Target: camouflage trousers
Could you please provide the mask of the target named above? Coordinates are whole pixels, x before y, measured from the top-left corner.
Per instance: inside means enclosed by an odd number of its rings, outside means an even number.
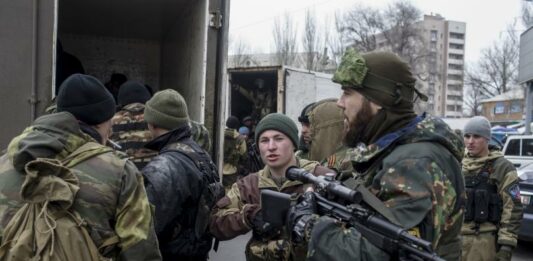
[[[486,232],[484,233],[465,235],[462,236],[462,260],[475,261],[489,261],[496,260],[496,237],[495,232]]]
[[[226,194],[227,193],[233,184],[238,180],[239,176],[239,174],[237,173],[233,174],[224,174],[222,179],[222,183],[225,189]]]

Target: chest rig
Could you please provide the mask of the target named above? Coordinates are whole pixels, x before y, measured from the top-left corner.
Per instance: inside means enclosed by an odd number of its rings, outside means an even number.
[[[465,222],[475,222],[478,228],[480,223],[490,222],[498,225],[501,218],[502,206],[503,205],[501,197],[499,196],[497,186],[490,180],[490,176],[494,171],[493,164],[495,160],[490,160],[486,162],[477,175],[469,175],[465,177],[465,184],[467,197],[465,217]]]

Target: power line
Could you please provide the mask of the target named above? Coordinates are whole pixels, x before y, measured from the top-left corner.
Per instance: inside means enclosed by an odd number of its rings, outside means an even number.
[[[283,14],[279,14],[254,22],[244,25],[237,27],[231,29],[234,30],[240,30],[248,27],[266,22],[267,22],[281,16],[282,15],[288,13],[286,14],[291,14],[303,11],[309,9],[310,7],[314,7],[330,3],[337,0],[328,0],[321,2],[312,4],[301,8],[288,11],[284,12]]]

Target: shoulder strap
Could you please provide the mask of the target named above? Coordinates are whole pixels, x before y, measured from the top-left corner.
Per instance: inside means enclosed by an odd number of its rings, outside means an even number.
[[[383,202],[372,193],[362,184],[352,184],[356,181],[352,179],[348,179],[346,182],[348,187],[350,187],[361,194],[363,201],[369,206],[392,223],[397,225],[401,225],[392,213],[389,208],[386,207]]]
[[[88,142],[78,148],[64,159],[61,161],[64,166],[68,168],[72,167],[92,157],[105,153],[112,151],[112,149],[106,146],[99,144],[95,142]]]

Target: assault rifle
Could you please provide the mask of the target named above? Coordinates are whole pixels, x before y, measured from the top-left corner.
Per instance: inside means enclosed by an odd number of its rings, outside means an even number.
[[[317,202],[318,214],[330,216],[342,221],[355,228],[369,241],[376,246],[393,256],[397,256],[401,260],[427,260],[444,261],[433,250],[431,243],[423,239],[414,236],[408,233],[407,230],[400,226],[390,222],[376,213],[377,212],[361,205],[360,203],[366,200],[365,192],[350,189],[333,180],[334,176],[325,176],[317,177],[303,169],[292,166],[286,171],[286,177],[291,180],[296,180],[306,183],[310,183],[314,184],[316,190],[315,194]],[[262,192],[262,203],[279,208],[275,210],[269,207],[269,211],[263,213],[271,213],[264,216],[265,221],[275,224],[283,223],[290,205],[290,202],[287,194],[266,190]],[[276,218],[273,213],[278,213]],[[268,204],[269,201],[274,203]]]

